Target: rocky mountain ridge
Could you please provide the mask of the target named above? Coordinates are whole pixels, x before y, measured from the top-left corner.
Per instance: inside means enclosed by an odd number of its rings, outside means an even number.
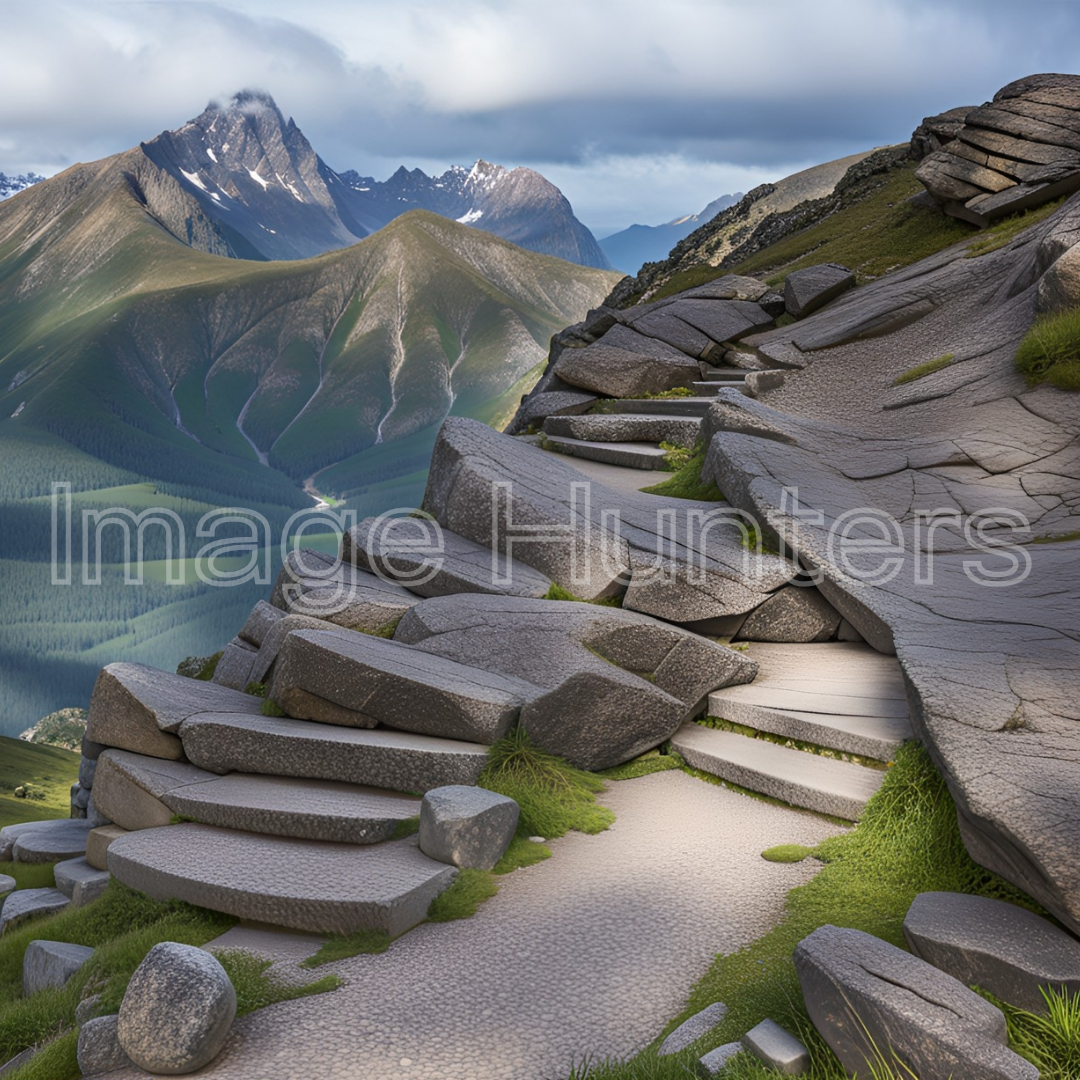
[[[0,200],[4,200],[46,178],[40,175],[32,172],[10,176],[0,171]]]

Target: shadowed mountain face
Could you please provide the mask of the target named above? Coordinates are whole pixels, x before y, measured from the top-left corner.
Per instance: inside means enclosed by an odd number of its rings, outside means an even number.
[[[147,158],[174,179],[216,226],[230,256],[252,259],[302,259],[354,244],[411,209],[423,209],[500,236],[527,249],[598,269],[611,267],[591,233],[575,218],[571,206],[559,190],[532,169],[509,170],[480,161],[470,170],[456,168],[437,178],[402,168],[384,183],[354,173],[337,174],[320,158],[292,119],[286,120],[270,96],[243,91],[225,107],[212,103],[201,115],[175,131],[167,131],[141,146]]]

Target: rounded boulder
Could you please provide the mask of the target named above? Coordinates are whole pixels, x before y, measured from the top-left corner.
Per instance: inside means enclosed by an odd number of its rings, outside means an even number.
[[[132,976],[120,1008],[118,1024],[118,1036],[121,1047],[134,1063],[151,1073],[177,1075],[196,1071],[211,1061],[223,1046],[235,1017],[237,1005],[235,990],[225,970],[212,955],[195,947],[172,942],[155,945]]]

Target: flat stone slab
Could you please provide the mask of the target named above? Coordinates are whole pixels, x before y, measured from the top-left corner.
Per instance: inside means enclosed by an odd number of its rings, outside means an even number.
[[[798,1039],[771,1019],[765,1019],[744,1035],[742,1039],[742,1046],[761,1061],[783,1075],[800,1075],[809,1069],[810,1059],[806,1046]]]
[[[545,447],[556,452],[625,467],[649,470],[670,471],[667,461],[667,452],[660,447],[643,442],[595,442],[557,436],[551,436],[545,439]]]
[[[657,1056],[666,1056],[677,1053],[687,1048],[719,1024],[728,1013],[727,1005],[718,1002],[707,1007],[685,1021],[665,1038],[657,1051]]]
[[[173,813],[162,800],[163,795],[174,787],[181,787],[215,779],[217,775],[195,767],[187,762],[165,761],[120,750],[108,750],[99,758],[98,779],[95,789],[95,803],[101,812],[118,827],[130,831],[171,825]]]
[[[16,862],[33,863],[53,862],[85,855],[87,836],[91,826],[86,820],[74,819],[55,819],[35,823],[16,834],[10,857]]]
[[[487,761],[487,748],[476,744],[388,730],[351,729],[285,718],[204,715],[191,719],[180,732],[191,762],[218,773],[239,772],[340,781],[399,791],[420,793],[447,784],[475,784]]]
[[[69,900],[62,892],[53,888],[38,888],[36,889],[20,889],[8,895],[0,908],[0,934],[40,915],[51,914],[69,906]]]
[[[73,906],[81,907],[98,898],[107,888],[110,877],[107,871],[98,869],[90,865],[86,858],[76,858],[57,863],[53,870],[56,888],[72,900]]]
[[[135,832],[115,842],[109,849],[110,871],[124,883],[160,900],[177,899],[244,918],[302,930],[347,934],[361,929],[382,930],[396,937],[425,919],[432,900],[454,881],[457,870],[424,857],[413,839],[366,847],[296,840],[219,829],[199,824],[181,824],[168,829]]]
[[[958,1080],[965,1077],[981,1080],[1038,1080],[1039,1070],[1008,1048],[1006,1020],[1002,1012],[958,981],[908,953],[861,931],[824,926],[805,938],[796,948],[794,959],[808,1011],[815,1026],[849,1072],[865,1072],[874,1055],[870,1040],[879,1048],[890,1047],[921,1080]]]
[[[321,553],[304,550],[290,552],[272,592],[272,603],[289,614],[311,616],[349,629],[372,633],[386,633],[417,600],[415,595],[396,583],[387,581],[350,563],[338,561]]]
[[[786,277],[784,292],[785,306],[788,313],[797,319],[806,317],[855,285],[855,276],[849,269],[838,264],[827,263],[792,272]]]
[[[749,789],[793,805],[853,821],[858,820],[870,799],[880,787],[885,777],[884,772],[724,731],[688,722],[671,739],[672,746],[694,767]]]
[[[44,940],[30,941],[24,954],[22,980],[24,996],[28,997],[40,990],[62,988],[68,981],[94,954],[94,949],[76,944]]]
[[[419,798],[340,782],[233,773],[207,782],[172,789],[161,797],[171,811],[207,825],[305,839],[360,844],[371,844],[392,839],[403,821],[420,816]]]
[[[368,518],[349,530],[342,538],[342,557],[372,572],[394,580],[418,596],[427,597],[470,592],[541,597],[548,592],[552,582],[546,576],[519,561],[493,551],[488,547],[444,529],[423,518]]]
[[[310,702],[311,695],[341,708],[356,717],[334,714],[339,724],[349,719],[348,726],[369,727],[380,724],[400,730],[484,744],[495,743],[515,723],[524,700],[534,689],[508,678],[408,647],[400,642],[362,634],[347,635],[303,630],[290,634],[283,645],[274,676],[272,695],[277,704],[296,719],[324,720],[322,709]]]
[[[692,416],[622,413],[549,418],[544,425],[544,434],[584,441],[611,443],[635,442],[661,443],[666,442],[692,449],[699,437],[701,425],[700,418]]]
[[[1048,1010],[1040,988],[1066,989],[1071,997],[1080,989],[1080,942],[1045,919],[1013,904],[988,898],[948,892],[930,892],[917,895],[904,920],[904,935],[912,953],[967,985],[991,992],[1000,1000],[1029,1011],[1043,1014]]]

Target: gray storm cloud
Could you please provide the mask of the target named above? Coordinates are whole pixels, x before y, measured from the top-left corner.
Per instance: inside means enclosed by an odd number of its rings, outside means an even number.
[[[46,3],[8,8],[0,44],[0,171],[50,171],[122,150],[194,115],[209,101],[249,85],[270,91],[332,166],[383,175],[398,163],[444,165],[483,158],[536,167],[560,183],[586,223],[611,227],[697,210],[717,195],[816,161],[905,138],[923,114],[986,98],[1007,81],[1035,70],[1071,70],[1080,40],[1080,13],[1071,1],[1027,5],[831,0],[761,5],[740,0],[622,0],[619,5],[579,0],[462,0],[452,5],[424,0],[317,0],[301,7],[277,0]]]

